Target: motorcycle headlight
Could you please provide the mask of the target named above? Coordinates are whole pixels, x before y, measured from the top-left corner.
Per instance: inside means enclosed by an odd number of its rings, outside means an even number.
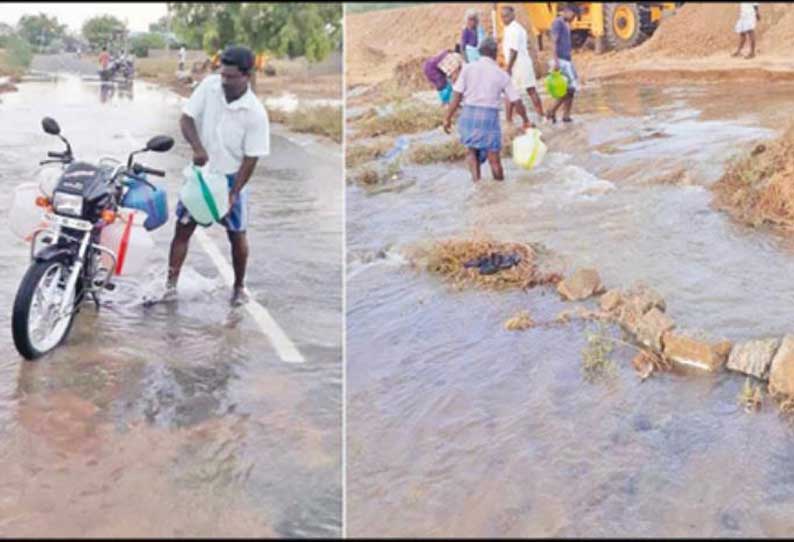
[[[53,209],[56,213],[66,215],[77,217],[81,217],[83,210],[83,197],[79,195],[70,194],[62,192],[55,192],[53,202]]]

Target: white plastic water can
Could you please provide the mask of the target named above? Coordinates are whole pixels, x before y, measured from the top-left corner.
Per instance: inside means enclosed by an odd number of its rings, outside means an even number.
[[[541,139],[541,132],[536,128],[531,128],[524,134],[515,138],[512,143],[512,157],[515,164],[525,169],[531,169],[541,163],[548,149]]]
[[[38,183],[24,183],[17,186],[14,193],[13,202],[9,214],[9,227],[14,234],[25,241],[30,241],[33,233],[37,228],[43,227],[47,227],[48,223],[44,218],[44,210],[40,207],[36,205],[36,198],[43,195],[38,187]]]
[[[100,244],[116,253],[116,268],[113,274],[126,276],[138,274],[145,269],[148,260],[154,248],[154,242],[149,232],[142,226],[147,217],[146,213],[132,209],[120,208],[113,223],[103,228],[100,237]],[[108,269],[112,266],[112,261],[109,256],[102,253],[102,265]]]
[[[224,217],[229,211],[229,193],[227,176],[212,170],[206,166],[202,168],[192,165],[188,165],[183,169],[184,182],[180,192],[180,199],[182,203],[196,222],[204,226],[208,226]]]

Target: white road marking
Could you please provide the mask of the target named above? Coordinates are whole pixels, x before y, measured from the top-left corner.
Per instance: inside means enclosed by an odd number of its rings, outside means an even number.
[[[248,312],[257,323],[262,331],[268,338],[282,361],[288,363],[304,363],[305,359],[295,345],[267,310],[267,309],[255,300],[251,298],[244,306]],[[234,272],[232,267],[225,259],[215,244],[201,228],[197,227],[194,235],[202,247],[207,253],[219,272],[225,283],[229,286],[234,285]],[[137,144],[128,130],[124,130],[124,134],[131,147],[136,148]],[[172,213],[176,210],[172,207]]]

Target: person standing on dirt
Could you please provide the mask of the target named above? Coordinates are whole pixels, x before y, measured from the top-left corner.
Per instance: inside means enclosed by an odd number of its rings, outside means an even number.
[[[248,47],[229,46],[222,52],[220,73],[207,76],[198,86],[184,107],[180,122],[181,132],[193,149],[193,163],[198,166],[210,163],[213,170],[227,174],[229,189],[229,212],[223,219],[231,246],[235,279],[231,304],[235,306],[244,304],[250,298],[244,284],[248,253],[247,237],[248,195],[246,185],[253,172],[259,157],[270,154],[270,139],[268,115],[261,102],[251,90],[249,83],[250,72],[254,65],[254,55]],[[171,244],[165,300],[175,299],[179,274],[187,254],[189,240],[197,224],[180,201],[176,210],[177,222],[174,237]]]
[[[516,20],[514,8],[510,6],[503,6],[501,12],[501,19],[504,24],[503,43],[503,55],[507,65],[506,70],[511,77],[514,85],[520,91],[525,90],[532,101],[535,111],[542,120],[544,116],[542,103],[536,89],[537,85],[533,62],[528,49],[527,33],[524,27]],[[508,123],[512,122],[513,109],[511,103],[506,103],[506,116]]]
[[[571,32],[569,24],[579,13],[579,7],[568,3],[563,8],[560,14],[553,22],[551,28],[553,59],[551,63],[552,70],[559,70],[566,79],[568,84],[566,95],[557,100],[552,109],[548,112],[547,117],[552,123],[556,123],[556,114],[559,107],[563,105],[563,122],[571,122],[570,114],[575,93],[578,87],[578,76],[572,61],[572,53]]]
[[[485,34],[479,21],[479,12],[475,9],[467,9],[465,16],[465,25],[462,31],[460,43],[460,50],[466,62],[471,62],[479,59],[479,53],[477,49],[479,44],[485,36]]]
[[[448,50],[444,50],[437,55],[424,62],[423,69],[424,75],[437,91],[442,105],[448,104],[452,94],[452,84],[457,79],[463,64],[463,58],[459,53]]]
[[[750,42],[750,53],[744,57],[747,59],[751,59],[755,57],[755,31],[756,23],[760,21],[759,3],[743,2],[740,5],[740,15],[735,27],[735,31],[739,34],[740,38],[739,44],[737,49],[732,55],[734,58],[740,56],[746,40]]]
[[[467,149],[466,161],[475,183],[481,179],[481,165],[487,158],[495,181],[502,181],[504,176],[500,155],[502,140],[499,115],[501,102],[504,96],[515,108],[522,119],[524,131],[532,127],[527,115],[519,93],[508,74],[496,63],[497,45],[493,38],[487,37],[479,45],[480,59],[464,66],[453,87],[453,96],[444,121],[444,131],[451,134],[452,119],[461,102],[464,108],[457,123],[461,142]]]
[[[178,68],[179,72],[184,71],[186,62],[186,50],[184,46],[184,45],[180,47],[179,54],[179,64]]]

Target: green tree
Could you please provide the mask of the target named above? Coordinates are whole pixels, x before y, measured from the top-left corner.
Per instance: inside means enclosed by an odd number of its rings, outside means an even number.
[[[82,27],[82,33],[85,39],[88,41],[92,48],[99,48],[111,42],[116,38],[126,35],[127,31],[125,23],[111,15],[99,15],[85,21]]]
[[[148,27],[149,32],[154,32],[165,33],[170,31],[170,19],[169,15],[164,15],[158,19],[155,23],[150,23]]]
[[[6,55],[11,65],[17,68],[26,68],[30,66],[33,56],[33,51],[31,45],[24,39],[17,35],[13,35],[8,37],[5,45]]]
[[[176,34],[191,47],[202,47],[206,52],[211,53],[232,43],[247,45],[257,52],[268,51],[277,55],[292,57],[305,56],[311,61],[323,60],[332,49],[341,45],[342,3],[257,3],[253,2],[233,3],[220,3],[168,2],[169,10],[172,15],[173,28]]]
[[[50,17],[43,13],[35,15],[23,15],[19,20],[17,24],[17,33],[21,37],[37,48],[44,49],[51,45],[56,40],[62,40],[65,35],[66,28],[66,24],[60,24],[55,16]]]
[[[161,34],[151,32],[138,35],[131,39],[131,52],[137,57],[148,57],[149,51],[151,49],[162,49],[166,48],[166,40]]]

